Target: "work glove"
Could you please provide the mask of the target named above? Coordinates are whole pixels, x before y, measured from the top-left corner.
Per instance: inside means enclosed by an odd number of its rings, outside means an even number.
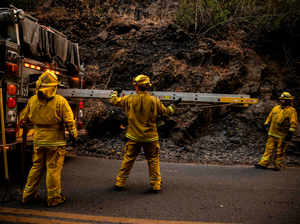
[[[175,105],[173,106],[176,106],[180,103],[182,102],[182,98],[178,98],[180,99],[175,100],[173,104]]]
[[[269,125],[267,123],[265,126],[264,124],[264,129],[267,134],[269,130]]]
[[[78,142],[78,138],[76,138],[72,135],[70,133],[69,138],[69,140],[68,141],[71,146],[74,147],[76,146]]]
[[[178,98],[180,99],[175,100],[172,104],[168,106],[169,111],[170,109],[170,114],[174,114],[175,113],[176,107],[182,100],[182,98]]]
[[[285,138],[285,141],[291,141],[293,134],[293,132],[292,131],[288,131],[288,133]]]
[[[267,134],[269,130],[269,123],[266,123],[265,121],[263,128],[263,129]]]
[[[113,92],[118,94],[116,95],[119,96],[120,96],[120,94],[122,91],[123,90],[119,87],[117,87],[113,89]]]

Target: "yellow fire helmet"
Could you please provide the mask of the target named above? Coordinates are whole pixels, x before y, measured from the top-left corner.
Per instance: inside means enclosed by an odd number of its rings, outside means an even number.
[[[38,96],[43,96],[43,98],[49,99],[54,97],[56,94],[57,87],[59,83],[58,80],[57,76],[52,72],[48,71],[46,71],[39,77],[36,83],[36,94],[40,95]]]
[[[150,78],[147,76],[143,74],[139,74],[141,75],[136,76],[133,82],[133,85],[142,86],[149,87],[153,86],[152,85],[150,81]]]
[[[279,98],[281,100],[292,100],[295,98],[288,92],[283,92]]]
[[[45,71],[38,79],[36,83],[36,88],[39,89],[41,87],[53,87],[58,85],[59,84],[57,76],[52,72],[49,71]]]

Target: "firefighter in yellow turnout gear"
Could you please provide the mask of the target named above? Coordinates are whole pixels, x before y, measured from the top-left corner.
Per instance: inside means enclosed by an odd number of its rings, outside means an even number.
[[[46,169],[47,202],[49,206],[55,206],[64,202],[66,198],[62,195],[61,182],[61,172],[63,167],[66,150],[66,145],[65,128],[67,128],[71,136],[75,139],[77,138],[77,132],[73,115],[73,113],[66,99],[61,96],[56,94],[58,80],[55,74],[47,71],[40,76],[36,83],[36,94],[30,98],[21,118],[21,124],[30,121],[34,126],[34,136],[33,141],[34,145],[33,160],[33,165],[28,175],[22,199],[22,203],[27,203],[36,198],[40,182],[43,175],[44,169]]]
[[[275,150],[274,165],[275,166],[274,170],[278,171],[282,168],[284,168],[284,162],[285,152],[287,148],[288,143],[291,139],[293,134],[297,128],[298,122],[297,113],[294,107],[292,107],[292,102],[294,98],[291,94],[287,92],[283,92],[280,97],[280,105],[275,106],[272,110],[268,116],[265,122],[265,126],[271,124],[268,132],[268,139],[266,144],[265,151],[259,163],[254,165],[257,168],[264,169],[268,166],[272,159]]]
[[[125,186],[131,170],[136,158],[143,147],[143,149],[148,163],[150,184],[153,192],[157,192],[161,190],[161,178],[159,161],[160,155],[160,151],[159,138],[157,130],[156,119],[159,114],[166,116],[174,113],[175,107],[176,106],[172,105],[165,107],[157,97],[151,96],[147,90],[151,85],[149,77],[145,75],[138,75],[134,80],[133,84],[136,86],[136,94],[127,96],[119,97],[116,91],[112,94],[111,101],[113,105],[119,106],[124,108],[128,119],[128,126],[126,134],[128,141],[125,147],[125,151],[120,170],[116,178],[115,186],[115,190],[123,190]]]

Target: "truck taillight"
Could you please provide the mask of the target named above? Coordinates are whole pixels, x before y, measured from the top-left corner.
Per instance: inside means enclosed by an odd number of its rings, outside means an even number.
[[[18,90],[17,85],[16,83],[10,82],[8,82],[6,88],[6,121],[10,124],[10,128],[12,124],[13,126],[17,121],[17,103],[16,99]]]
[[[79,118],[83,118],[83,110],[81,109],[80,108],[78,116]]]
[[[41,70],[41,67],[39,66],[27,63],[24,63],[24,66],[27,68],[29,68],[37,70]]]
[[[58,71],[50,69],[47,69],[45,70],[53,73],[57,75],[58,75],[62,74]]]
[[[13,122],[14,124],[17,120],[17,115],[15,110],[9,110],[7,116],[8,114],[7,118],[8,116],[7,120],[8,118],[8,122]]]
[[[84,105],[82,101],[80,101],[79,108],[82,109],[84,108]]]
[[[72,80],[75,82],[79,82],[81,80],[77,77],[72,77]]]
[[[81,101],[80,100],[79,107],[79,111],[78,116],[79,118],[83,118],[83,113],[84,103]]]
[[[32,65],[30,65],[30,68],[38,70],[40,70],[42,69],[38,66]]]
[[[7,104],[8,108],[12,109],[16,107],[16,101],[14,97],[8,97],[7,102]]]
[[[15,84],[8,84],[7,87],[7,95],[8,93],[7,104],[8,108],[12,109],[16,107],[16,101],[15,97],[17,93],[17,88]]]
[[[7,88],[7,92],[8,94],[13,96],[16,95],[17,91],[17,89],[16,85],[12,84],[9,84]]]
[[[7,64],[6,62],[6,73],[11,74],[18,75],[18,65],[13,63],[8,62]]]

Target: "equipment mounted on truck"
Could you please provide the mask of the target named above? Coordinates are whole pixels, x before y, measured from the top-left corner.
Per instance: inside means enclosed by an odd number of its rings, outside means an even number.
[[[80,69],[80,61],[78,44],[69,41],[65,35],[55,29],[39,24],[37,19],[24,12],[24,11],[11,6],[8,8],[0,8],[0,85],[3,97],[5,132],[6,139],[8,144],[16,144],[17,123],[20,112],[26,105],[28,98],[34,94],[35,82],[43,71],[49,70],[54,72],[58,77],[61,84],[60,88],[81,88],[83,84],[83,74]],[[79,101],[71,102],[71,106],[78,121]]]

